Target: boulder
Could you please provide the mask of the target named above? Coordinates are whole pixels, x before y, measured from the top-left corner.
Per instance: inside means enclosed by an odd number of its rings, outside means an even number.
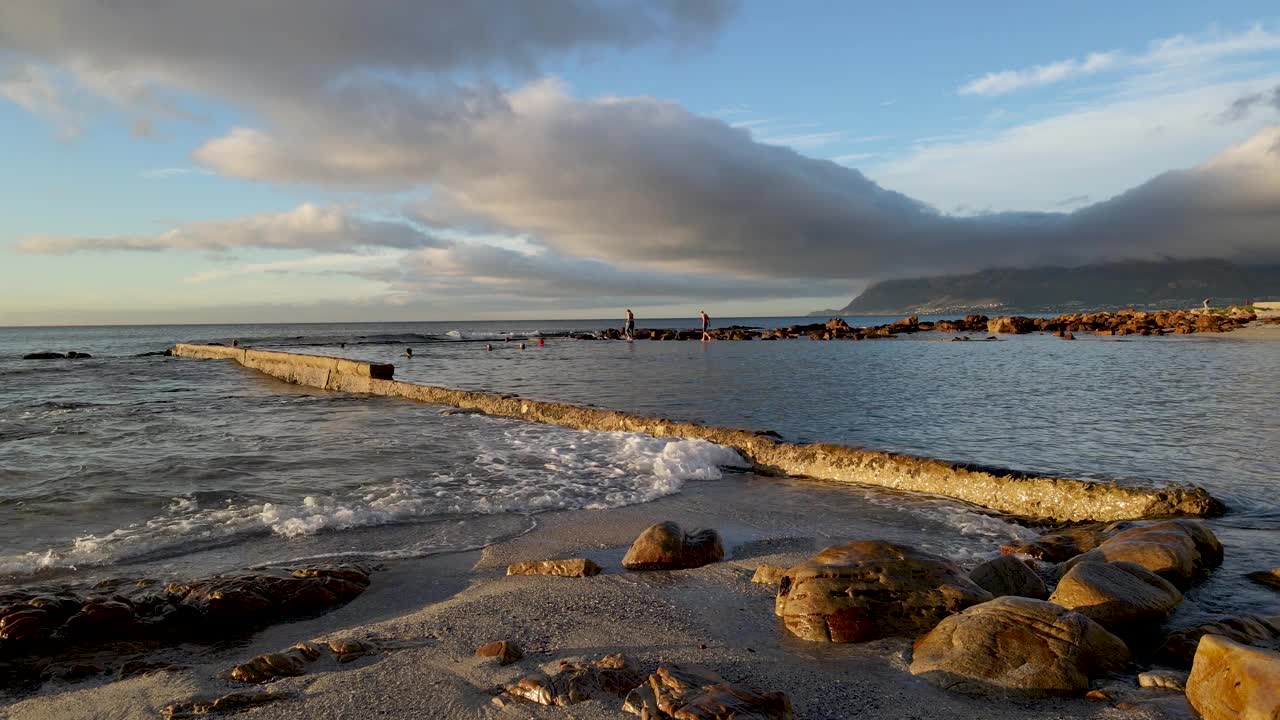
[[[1049,600],[1070,610],[1077,611],[1111,630],[1134,629],[1138,626],[1148,627],[1165,619],[1183,599],[1182,593],[1166,580],[1139,565],[1128,562],[1103,563],[1099,562],[1081,562],[1076,564],[1062,578]]]
[[[969,576],[978,586],[991,593],[993,597],[1016,596],[1045,599],[1048,593],[1043,580],[1023,561],[1012,555],[1003,555],[999,557],[981,564],[970,571]]]
[[[771,585],[778,585],[787,568],[775,565],[763,564],[757,567],[752,578],[752,583],[757,583]]]
[[[534,561],[523,562],[510,565],[507,569],[507,575],[545,575],[565,577],[585,577],[597,575],[601,572],[601,568],[593,561],[589,559],[577,558],[578,559]]]
[[[23,355],[23,360],[36,360],[59,359],[66,359],[65,355],[61,353],[47,352],[38,352]]]
[[[763,691],[727,682],[719,676],[707,670],[672,664],[661,664],[645,683],[631,691],[625,698],[622,710],[638,715],[645,720],[789,720],[793,717],[790,701],[784,693]]]
[[[88,353],[74,351],[70,351],[64,356],[68,359],[87,359],[92,358],[92,355]]]
[[[1037,325],[1034,319],[1020,316],[1007,316],[990,319],[986,325],[986,332],[996,334],[1002,333],[1009,334],[1022,334],[1031,332],[1037,329]]]
[[[509,641],[502,640],[489,643],[477,648],[475,655],[479,657],[496,657],[499,665],[507,665],[518,661],[523,658],[523,653],[517,645]]]
[[[625,655],[615,654],[605,656],[593,662],[583,663],[561,661],[557,673],[553,676],[537,673],[523,677],[505,688],[504,692],[512,697],[544,705],[563,707],[599,697],[621,698],[644,682],[644,675],[633,666]]]
[[[940,622],[935,628],[915,642],[910,671],[937,686],[968,694],[1038,697],[1058,695],[1078,695],[1088,690],[1090,679],[1125,668],[1131,655],[1124,642],[1085,616],[1045,601],[1007,595],[969,608]]]
[[[1138,525],[1110,535],[1095,548],[1065,562],[1060,570],[1067,573],[1076,563],[1089,561],[1104,562],[1126,561],[1138,564],[1168,580],[1176,586],[1185,589],[1195,578],[1222,563],[1223,549],[1215,535],[1201,521],[1178,519]]]
[[[1163,669],[1140,672],[1137,678],[1139,686],[1143,688],[1162,689],[1181,691],[1185,690],[1188,673],[1184,671]]]
[[[634,542],[623,559],[623,566],[631,570],[665,570],[694,568],[722,560],[724,553],[720,538],[717,532],[711,529],[701,529],[686,533],[676,523],[668,521],[649,526]]]
[[[946,616],[990,599],[991,595],[971,581],[957,566],[944,558],[908,547],[881,541],[869,540],[828,547],[807,562],[787,570],[780,581],[775,611],[791,633],[806,640],[838,642],[863,642],[889,636],[915,635],[930,629]]]
[[[328,648],[338,663],[347,663],[359,658],[374,654],[379,651],[379,645],[373,642],[346,638],[344,639],[330,640],[326,643]]]
[[[1186,686],[1186,696],[1192,706],[1204,720],[1274,720],[1280,717],[1280,653],[1249,647],[1219,636],[1206,635],[1200,641]]]
[[[1280,651],[1280,615],[1269,615],[1244,614],[1224,618],[1194,626],[1180,629],[1169,634],[1156,652],[1156,657],[1161,661],[1180,668],[1189,668],[1201,638],[1206,635],[1214,635],[1224,637],[1238,643],[1261,648]]]
[[[1274,568],[1270,570],[1251,572],[1246,576],[1251,580],[1257,583],[1268,586],[1280,591],[1280,568]]]

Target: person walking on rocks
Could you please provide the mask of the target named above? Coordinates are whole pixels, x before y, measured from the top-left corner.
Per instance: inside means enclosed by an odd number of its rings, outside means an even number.
[[[701,326],[702,332],[701,341],[706,342],[713,339],[709,333],[710,323],[710,318],[704,310],[700,311]]]
[[[634,335],[634,316],[632,310],[628,308],[625,313],[625,323],[623,331],[624,338],[629,342],[633,341]]]

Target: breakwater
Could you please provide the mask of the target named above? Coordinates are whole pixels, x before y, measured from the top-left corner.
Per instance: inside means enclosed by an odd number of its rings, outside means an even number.
[[[228,359],[288,382],[335,391],[390,396],[478,411],[490,415],[585,430],[638,432],[655,436],[701,439],[734,448],[762,474],[810,477],[823,480],[864,484],[949,497],[1010,515],[1054,522],[1106,521],[1183,515],[1204,516],[1220,512],[1222,505],[1200,487],[1180,484],[1150,487],[1039,476],[834,444],[786,442],[769,433],[704,425],[555,402],[540,401],[512,396],[407,383],[394,379],[394,366],[336,358],[224,346],[180,344],[171,350],[174,356],[201,359]]]

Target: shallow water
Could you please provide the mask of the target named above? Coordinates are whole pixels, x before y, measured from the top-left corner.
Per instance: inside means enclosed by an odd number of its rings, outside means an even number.
[[[1181,481],[1203,484],[1232,508],[1215,526],[1228,547],[1228,565],[1191,596],[1204,609],[1275,607],[1275,595],[1239,578],[1246,571],[1280,565],[1280,383],[1280,344],[1236,341],[1231,336],[1060,340],[1039,334],[960,344],[931,333],[889,340],[854,342],[626,342],[573,340],[567,334],[606,326],[605,322],[531,322],[46,329],[0,329],[0,572],[16,583],[38,576],[85,578],[111,572],[185,572],[346,552],[399,558],[468,547],[525,532],[542,510],[616,507],[679,492],[686,482],[718,478],[734,454],[702,443],[559,429],[471,415],[443,414],[439,408],[394,399],[341,396],[284,385],[228,363],[130,356],[184,341],[218,341],[395,362],[399,379],[455,387],[487,389],[726,425],[776,430],[789,439],[832,441],[1051,474],[1141,482]],[[954,504],[922,503],[910,510],[933,523],[944,512],[978,538],[1018,531]],[[89,351],[90,361],[23,361],[20,354],[48,349]],[[776,326],[808,319],[747,319],[720,322]],[[546,347],[502,341],[544,335]],[[677,321],[641,321],[640,326],[676,327]],[[876,491],[869,495],[891,504],[903,499]]]

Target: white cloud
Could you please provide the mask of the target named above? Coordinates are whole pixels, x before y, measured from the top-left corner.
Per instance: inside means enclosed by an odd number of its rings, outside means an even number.
[[[265,248],[303,250],[341,250],[363,247],[382,247],[408,249],[438,244],[438,240],[405,223],[366,219],[340,208],[324,208],[311,204],[304,204],[292,210],[280,213],[267,213],[226,220],[212,220],[188,223],[158,234],[103,237],[34,236],[23,239],[18,246],[18,251],[31,254],[62,255],[87,251],[148,251],[181,250],[224,252],[237,248]]]
[[[1199,36],[1181,34],[1153,42],[1145,52],[1135,54],[1118,51],[1096,52],[1079,59],[1067,59],[1019,70],[1006,70],[989,73],[962,85],[957,91],[962,95],[998,96],[1025,89],[1045,86],[1110,70],[1135,69],[1151,72],[1197,66],[1235,56],[1280,51],[1280,33],[1272,32],[1257,24],[1246,30],[1236,33],[1214,32]]]
[[[153,168],[145,170],[141,173],[144,178],[151,179],[166,179],[179,176],[192,174],[199,175],[213,175],[212,171],[206,168],[194,167],[164,167],[160,168]]]
[[[357,254],[345,253],[314,255],[295,259],[243,264],[232,267],[198,272],[182,279],[185,283],[201,284],[238,276],[277,273],[306,273],[327,274],[332,273],[355,274],[381,268],[392,268],[405,254],[383,252],[371,254]]]

